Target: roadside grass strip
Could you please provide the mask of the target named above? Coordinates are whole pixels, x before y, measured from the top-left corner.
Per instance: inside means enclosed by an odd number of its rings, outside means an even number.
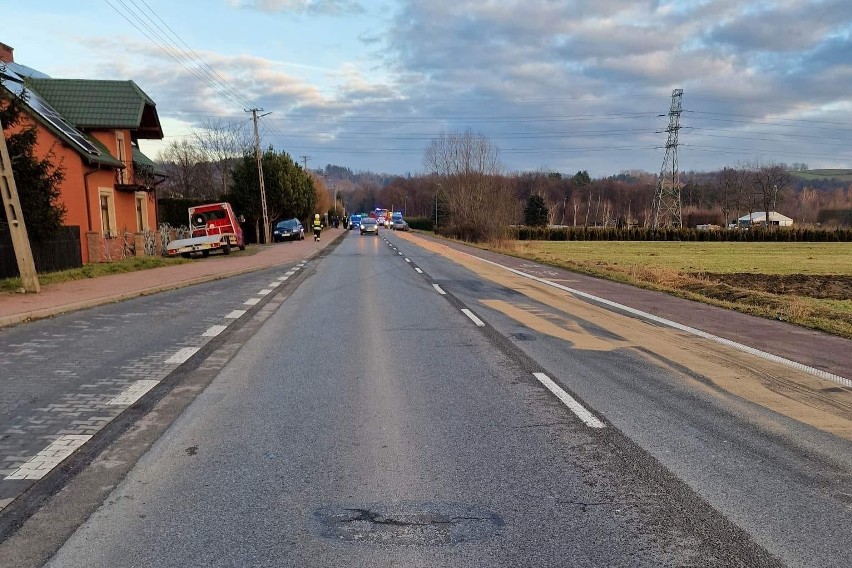
[[[228,327],[225,325],[215,325],[207,329],[202,335],[202,337],[215,337],[222,333]]]
[[[477,326],[480,327],[484,327],[485,323],[480,319],[469,309],[464,308],[460,310]]]
[[[4,480],[37,480],[42,478],[51,470],[59,464],[90,439],[90,435],[69,435],[63,436],[51,444],[12,473],[6,476]]]
[[[133,383],[121,393],[108,402],[109,405],[129,406],[133,404],[160,382],[159,381],[153,380],[140,380]]]
[[[260,298],[250,298],[244,302],[244,305],[250,306],[254,306],[260,302]]]
[[[763,359],[790,367],[817,377],[834,382],[848,388],[852,388],[852,379],[841,376],[770,353],[670,320],[603,298],[538,277],[468,253],[464,253],[483,262],[496,266],[518,275],[570,293],[572,294],[635,316],[661,324],[671,328],[727,346]]]
[[[244,315],[248,311],[244,310],[234,310],[224,316],[227,319],[237,319]]]
[[[558,398],[583,422],[589,427],[600,429],[606,425],[602,422],[560,387],[544,373],[533,373],[536,379]]]
[[[446,292],[437,284],[432,284],[433,288],[440,294],[442,295],[446,295]]]
[[[197,347],[186,347],[182,348],[164,362],[167,364],[181,364],[185,362],[194,355],[201,349]]]

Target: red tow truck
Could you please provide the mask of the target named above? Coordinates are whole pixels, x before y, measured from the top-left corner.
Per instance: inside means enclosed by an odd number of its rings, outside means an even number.
[[[199,253],[204,256],[209,256],[211,251],[220,251],[225,255],[230,254],[232,248],[237,247],[242,251],[246,248],[242,230],[230,204],[224,202],[197,206],[188,208],[191,238],[170,241],[167,245],[167,255],[171,257],[179,255],[188,258],[195,253]]]

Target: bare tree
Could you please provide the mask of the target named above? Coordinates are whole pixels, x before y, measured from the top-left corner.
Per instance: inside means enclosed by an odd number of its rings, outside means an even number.
[[[769,226],[769,214],[777,205],[778,200],[781,196],[785,187],[791,182],[791,175],[785,166],[776,164],[760,167],[753,172],[752,180],[756,195],[761,199],[766,217],[766,225]]]
[[[483,136],[466,131],[458,134],[445,134],[433,140],[426,149],[424,156],[424,165],[440,179],[441,197],[445,199],[449,212],[449,225],[443,227],[456,236],[470,241],[497,240],[504,237],[515,215],[516,209],[511,185],[506,177],[502,176],[498,149]]]
[[[201,128],[192,130],[195,144],[201,151],[215,173],[219,190],[222,195],[228,192],[231,176],[235,162],[251,149],[253,144],[251,134],[248,129],[245,122],[230,122],[219,119],[208,119],[202,123]]]
[[[211,173],[203,151],[194,143],[186,139],[170,142],[168,146],[159,152],[157,159],[168,173],[165,189],[171,196],[187,198],[214,198],[218,196],[213,186]]]

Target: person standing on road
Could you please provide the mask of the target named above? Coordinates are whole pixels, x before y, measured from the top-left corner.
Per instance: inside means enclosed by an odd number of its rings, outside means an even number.
[[[320,241],[320,234],[322,229],[322,225],[319,213],[316,213],[313,221],[313,225],[314,237],[315,241]]]

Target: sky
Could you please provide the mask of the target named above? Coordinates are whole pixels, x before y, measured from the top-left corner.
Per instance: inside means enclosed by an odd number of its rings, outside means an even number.
[[[162,141],[141,141],[141,149],[154,158],[163,146],[215,121],[250,126],[248,108],[264,109],[258,125],[263,145],[282,150],[315,169],[332,163],[354,170],[406,175],[425,173],[424,149],[437,136],[468,131],[482,135],[498,148],[505,172],[555,171],[570,175],[582,169],[597,177],[635,170],[658,172],[663,164],[673,89],[683,89],[678,152],[680,170],[706,170],[742,164],[805,163],[811,168],[852,168],[852,2],[846,0],[356,0],[33,0],[3,3],[0,41],[14,48],[15,61],[57,78],[132,79],[156,102],[165,137]]]

